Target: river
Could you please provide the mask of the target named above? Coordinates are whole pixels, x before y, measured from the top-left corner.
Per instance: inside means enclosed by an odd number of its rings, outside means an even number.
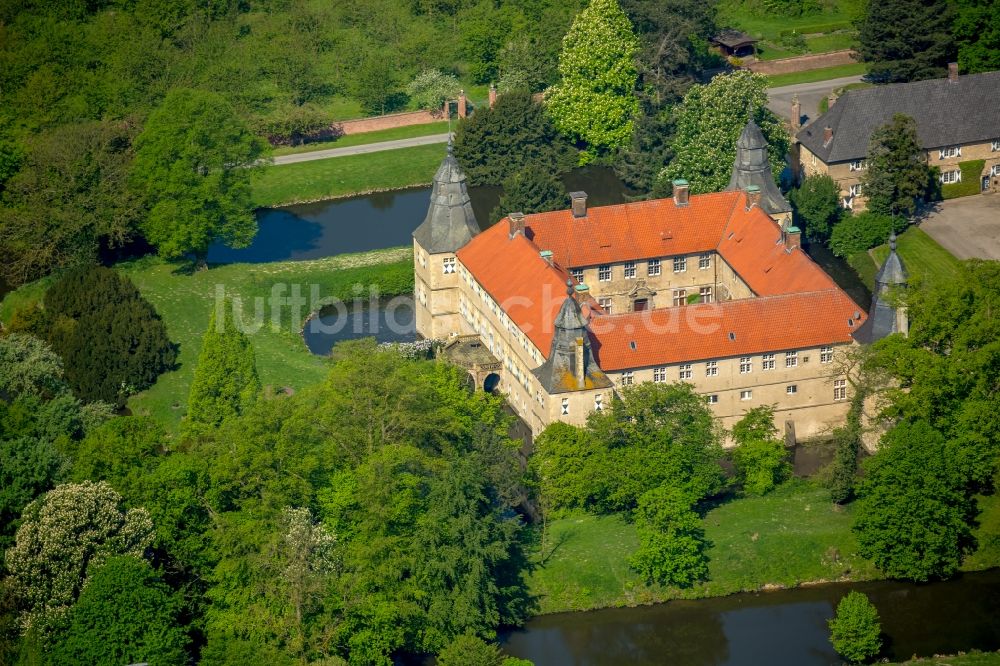
[[[1000,569],[966,575],[950,581],[921,585],[887,581],[853,584],[834,584],[690,601],[676,601],[650,606],[547,615],[534,618],[524,628],[504,634],[504,650],[511,655],[531,660],[538,666],[616,666],[620,665],[747,666],[823,666],[842,663],[830,646],[827,620],[833,616],[836,604],[851,588],[866,593],[878,609],[881,617],[884,648],[881,656],[900,661],[915,655],[951,654],[972,649],[1000,650]]]

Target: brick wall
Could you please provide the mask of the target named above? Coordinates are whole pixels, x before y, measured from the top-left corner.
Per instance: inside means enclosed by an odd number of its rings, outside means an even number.
[[[853,49],[821,54],[807,55],[768,61],[757,61],[748,66],[754,72],[770,75],[803,71],[855,63]]]
[[[341,130],[344,135],[358,134],[375,131],[414,125],[425,124],[445,120],[441,110],[430,111],[422,110],[423,111],[408,112],[344,121],[336,124]]]

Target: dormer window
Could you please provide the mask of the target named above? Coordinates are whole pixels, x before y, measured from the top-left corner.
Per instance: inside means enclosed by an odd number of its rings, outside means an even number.
[[[939,149],[939,159],[946,159],[958,157],[961,157],[961,146],[952,146]]]
[[[865,169],[867,165],[865,160],[854,160],[849,163],[849,171],[861,171]]]

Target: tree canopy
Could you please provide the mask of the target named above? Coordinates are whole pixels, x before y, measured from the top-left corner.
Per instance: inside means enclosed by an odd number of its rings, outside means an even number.
[[[815,174],[808,177],[796,188],[790,192],[789,199],[800,222],[799,226],[803,228],[808,240],[821,242],[829,238],[831,230],[841,214],[839,185],[827,174]]]
[[[879,83],[896,83],[943,77],[946,73],[946,67],[957,55],[952,29],[954,14],[954,3],[944,0],[887,0],[880,2],[870,2],[865,5],[865,12],[858,22],[858,53],[861,60],[869,64],[868,78]]]
[[[491,215],[492,221],[496,221],[513,212],[521,212],[527,214],[551,211],[567,207],[568,199],[564,186],[560,180],[540,164],[530,164],[522,170],[511,175],[503,181],[503,192],[498,205]]]
[[[932,183],[932,173],[926,162],[925,153],[918,138],[916,123],[912,117],[896,113],[890,122],[876,129],[871,136],[868,149],[867,167],[861,177],[862,195],[866,197],[866,206],[870,212],[883,215],[899,214],[908,215],[915,211],[918,200],[926,195]]]
[[[881,647],[881,627],[877,610],[864,593],[851,591],[838,603],[835,617],[829,621],[831,633],[831,641],[836,651],[851,662],[862,662],[877,655]]]

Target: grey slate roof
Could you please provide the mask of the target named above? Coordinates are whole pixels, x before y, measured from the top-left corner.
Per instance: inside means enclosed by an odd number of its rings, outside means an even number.
[[[455,252],[469,242],[480,230],[473,211],[467,188],[465,175],[452,153],[452,144],[449,140],[447,154],[435,174],[432,188],[431,201],[425,220],[413,233],[413,238],[430,254]]]
[[[579,304],[572,295],[573,287],[570,281],[567,291],[567,295],[555,319],[555,329],[550,352],[545,362],[532,372],[539,380],[545,390],[550,394],[610,387],[612,383],[598,365],[594,357],[586,321]],[[581,337],[583,341],[584,371],[584,385],[580,386],[577,380],[576,365],[576,355],[577,341]]]
[[[756,39],[745,33],[734,30],[725,30],[713,38],[712,42],[723,45],[731,49],[756,43],[761,40]]]
[[[897,310],[890,302],[890,292],[894,289],[905,288],[908,280],[908,272],[896,251],[896,237],[894,233],[889,238],[890,253],[875,277],[875,291],[869,317],[853,335],[859,343],[872,343],[894,333],[899,332]]]
[[[749,186],[754,185],[760,188],[761,195],[760,206],[764,211],[770,214],[782,213],[791,211],[791,206],[781,193],[774,180],[768,160],[767,142],[760,129],[752,118],[744,128],[737,142],[737,153],[731,178],[726,191],[745,190]]]
[[[961,76],[954,82],[946,78],[908,83],[884,85],[845,92],[830,109],[798,133],[797,139],[826,164],[861,159],[867,156],[869,138],[874,130],[890,121],[894,114],[902,113],[915,118],[921,145],[927,149],[1000,139],[1000,71]],[[823,145],[824,129],[827,125],[833,129],[833,139],[827,146]]]

